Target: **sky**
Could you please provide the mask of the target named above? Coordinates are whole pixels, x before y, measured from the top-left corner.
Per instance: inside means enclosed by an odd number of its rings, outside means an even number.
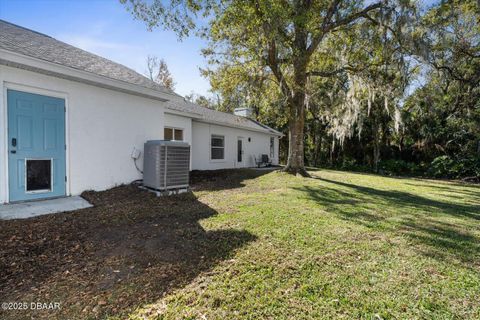
[[[122,64],[142,74],[146,74],[146,59],[148,55],[155,55],[165,60],[176,84],[176,92],[183,95],[193,92],[200,94],[207,95],[210,87],[208,80],[200,76],[199,67],[206,67],[206,61],[200,51],[206,44],[204,40],[192,35],[180,41],[174,32],[157,29],[149,32],[143,22],[134,19],[124,6],[115,0],[0,0],[0,19],[43,33],[72,45]]]
[[[146,74],[146,59],[148,55],[154,55],[165,60],[176,84],[175,92],[184,95],[194,93],[208,96],[210,87],[208,80],[200,75],[199,67],[206,67],[206,61],[199,51],[207,45],[204,40],[193,35],[180,41],[174,32],[161,29],[148,31],[144,23],[135,19],[118,0],[0,0],[0,19],[43,33],[70,44],[127,66],[142,74]],[[439,0],[421,0],[422,4],[428,6]]]

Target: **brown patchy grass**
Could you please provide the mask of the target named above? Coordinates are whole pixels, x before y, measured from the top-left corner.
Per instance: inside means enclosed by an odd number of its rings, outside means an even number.
[[[27,220],[1,221],[0,277],[1,281],[0,292],[1,302],[61,302],[61,309],[53,311],[24,310],[20,311],[0,311],[0,319],[20,319],[24,318],[63,319],[101,318],[114,314],[124,314],[149,301],[155,301],[173,289],[187,284],[200,273],[208,270],[221,259],[228,258],[236,248],[256,238],[243,230],[230,229],[204,230],[197,221],[217,214],[214,210],[200,202],[191,194],[173,197],[157,198],[152,194],[131,186],[126,186],[99,193],[88,192],[83,195],[96,206],[71,213],[44,216]]]
[[[312,179],[295,177],[281,173],[240,170],[192,174],[193,194],[160,199],[129,186],[104,192],[84,194],[96,207],[72,213],[40,217],[24,221],[1,221],[0,278],[0,295],[4,301],[60,301],[63,309],[55,312],[3,312],[0,318],[15,319],[31,316],[48,319],[81,318],[140,319],[242,319],[381,318],[385,319],[406,318],[431,319],[480,318],[480,187],[454,182],[394,178],[334,171],[315,171]]]

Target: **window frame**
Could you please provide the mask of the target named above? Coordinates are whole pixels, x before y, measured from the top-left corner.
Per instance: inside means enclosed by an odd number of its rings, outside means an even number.
[[[213,162],[224,162],[225,160],[225,144],[226,140],[225,135],[217,134],[211,134],[210,137],[210,144],[209,142],[210,148],[210,161]],[[223,151],[223,158],[214,159],[212,151],[214,149],[222,149]],[[223,142],[223,146],[213,146],[212,141],[213,137],[217,138],[221,138]]]
[[[164,126],[164,140],[167,141],[185,141],[184,136],[184,132],[185,132],[184,128],[174,127],[168,126]],[[165,136],[165,130],[168,129],[172,130],[172,138],[171,140],[167,140]],[[181,131],[182,133],[182,140],[176,140],[175,137],[175,132],[177,131]]]

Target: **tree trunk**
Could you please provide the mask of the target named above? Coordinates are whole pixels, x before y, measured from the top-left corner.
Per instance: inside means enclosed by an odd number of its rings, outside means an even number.
[[[298,174],[305,177],[309,177],[309,175],[305,169],[304,160],[304,134],[305,112],[306,90],[307,73],[306,75],[307,57],[304,55],[300,55],[294,65],[294,81],[293,94],[289,111],[289,151],[287,163],[284,171],[293,174]],[[304,38],[303,41],[307,41]]]
[[[330,150],[328,151],[330,151],[329,162],[330,166],[333,167],[333,163],[335,144],[335,139],[336,138],[332,137],[332,142],[330,146]]]
[[[309,176],[305,169],[304,162],[304,106],[298,106],[294,108],[299,116],[295,117],[291,117],[289,121],[289,151],[288,155],[287,164],[284,170],[289,173],[295,174],[299,174],[303,176]]]
[[[374,172],[377,173],[379,172],[379,168],[378,166],[380,159],[380,145],[378,141],[376,140],[375,139],[374,148]]]
[[[316,124],[314,120],[313,120],[310,126],[310,132],[307,134],[310,135],[312,138],[312,143],[313,149],[311,152],[309,159],[307,159],[307,165],[312,165],[310,166],[316,167],[316,161],[317,163],[316,156],[316,149],[317,141],[316,128]]]
[[[314,156],[314,167],[317,167],[319,164],[319,160],[322,147],[322,138],[321,131],[319,130],[315,132],[316,140],[315,139]],[[318,138],[317,136],[318,134]]]
[[[380,160],[380,133],[381,129],[376,126],[374,126],[374,146],[373,144],[374,150],[373,154],[374,170],[377,174],[379,171],[378,165]]]

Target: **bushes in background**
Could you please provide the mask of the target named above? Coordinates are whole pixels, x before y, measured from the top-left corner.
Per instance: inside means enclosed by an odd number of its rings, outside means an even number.
[[[425,164],[418,164],[411,162],[407,162],[403,160],[398,160],[390,159],[392,160],[381,161],[379,165],[380,173],[388,175],[400,176],[404,175],[408,175],[408,176],[412,175],[416,176],[417,175],[422,175],[425,169]]]
[[[384,160],[379,163],[379,174],[393,176],[417,176],[437,178],[458,179],[466,178],[472,181],[480,181],[480,156],[475,156],[467,158],[454,158],[450,156],[444,155],[435,158],[431,163],[417,163],[394,159]],[[340,170],[360,172],[373,172],[373,168],[367,165],[359,163],[354,159],[349,157],[344,157],[341,162],[331,167],[332,168]]]
[[[464,178],[480,177],[480,156],[465,158],[455,158],[445,155],[436,158],[432,161],[426,173],[429,176],[437,178],[449,178],[453,179]]]

